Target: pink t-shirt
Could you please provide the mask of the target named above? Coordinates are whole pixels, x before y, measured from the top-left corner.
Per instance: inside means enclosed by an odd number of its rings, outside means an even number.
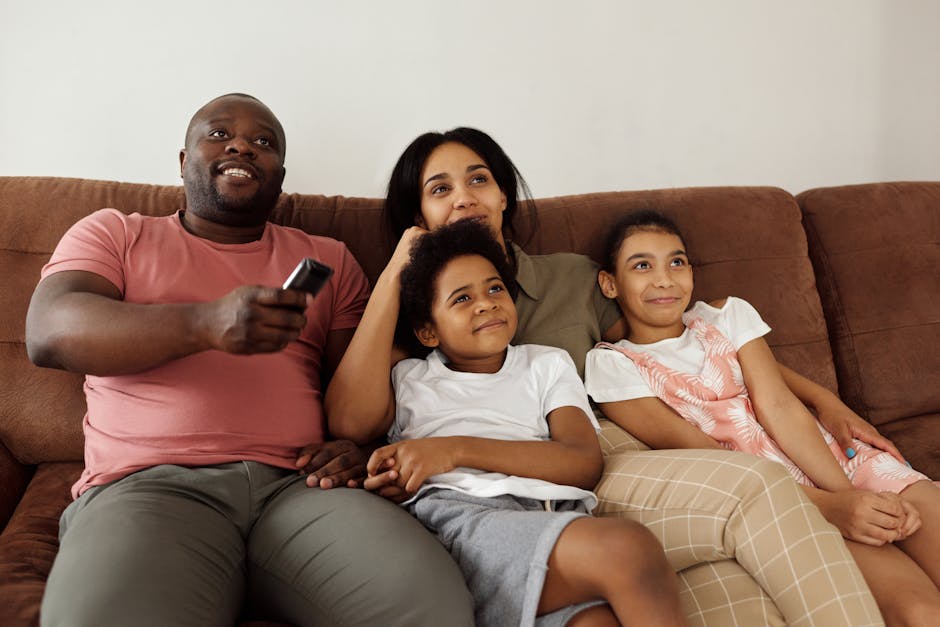
[[[281,352],[246,356],[212,350],[190,355],[137,374],[112,376],[86,376],[85,389],[88,410],[83,422],[85,441],[85,470],[71,491],[75,497],[91,486],[104,484],[145,468],[161,464],[199,466],[249,460],[292,469],[299,447],[323,441],[324,431],[320,384],[321,358],[328,332],[357,326],[369,294],[368,281],[345,245],[329,238],[313,236],[296,229],[268,224],[260,240],[244,244],[220,244],[191,235],[183,228],[178,214],[166,217],[149,217],[105,208],[81,220],[66,233],[42,273],[42,278],[66,270],[83,270],[103,276],[120,290],[126,303],[181,303],[213,300],[244,284],[280,286],[302,257],[309,256],[334,268],[334,275],[306,312],[308,323],[300,338]]]

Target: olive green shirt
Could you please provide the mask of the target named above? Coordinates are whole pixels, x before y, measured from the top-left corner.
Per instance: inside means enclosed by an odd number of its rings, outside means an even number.
[[[519,292],[515,300],[519,324],[512,344],[541,344],[562,348],[568,352],[576,364],[579,375],[583,378],[586,352],[602,339],[602,334],[620,319],[621,314],[615,301],[605,298],[597,283],[598,265],[587,256],[569,253],[529,256],[512,243],[517,265],[517,280]]]

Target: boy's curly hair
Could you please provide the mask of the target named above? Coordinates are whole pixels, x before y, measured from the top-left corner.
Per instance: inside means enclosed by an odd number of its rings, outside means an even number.
[[[430,350],[419,343],[413,332],[431,320],[431,309],[435,294],[435,282],[447,264],[458,257],[470,255],[478,255],[490,261],[507,287],[513,293],[514,272],[503,248],[496,240],[487,225],[477,219],[464,219],[455,223],[441,227],[419,238],[411,249],[409,263],[403,268],[400,278],[400,299],[401,307],[396,338],[397,343],[414,355],[426,355]]]

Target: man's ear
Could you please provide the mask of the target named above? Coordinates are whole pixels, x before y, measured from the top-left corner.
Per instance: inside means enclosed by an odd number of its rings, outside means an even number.
[[[439,341],[430,323],[425,323],[421,328],[413,330],[417,338],[422,345],[429,348],[435,348],[439,345]]]
[[[601,290],[605,297],[612,299],[617,297],[618,293],[614,276],[606,271],[601,270],[598,275],[597,281]]]
[[[180,168],[180,177],[183,178],[183,170],[185,162],[186,156],[186,152],[185,148],[180,150],[179,156]]]

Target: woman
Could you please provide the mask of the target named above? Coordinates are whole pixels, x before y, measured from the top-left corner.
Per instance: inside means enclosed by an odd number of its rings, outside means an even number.
[[[876,605],[840,537],[801,494],[798,485],[776,464],[723,451],[645,451],[609,455],[604,476],[596,490],[601,501],[598,511],[633,518],[646,524],[662,542],[671,564],[683,576],[685,607],[713,624],[746,624],[773,621],[773,615],[788,623],[829,624],[881,624]],[[389,182],[386,211],[391,229],[401,237],[392,257],[376,283],[365,314],[328,389],[325,404],[333,436],[365,443],[378,435],[359,428],[357,417],[387,412],[389,396],[371,391],[387,389],[391,367],[406,355],[393,344],[399,308],[399,275],[414,239],[442,225],[469,217],[484,221],[503,246],[516,271],[519,323],[513,344],[538,343],[562,347],[570,353],[582,374],[585,354],[598,340],[622,338],[623,325],[615,303],[604,298],[596,284],[598,266],[580,254],[529,256],[511,240],[519,207],[518,189],[528,190],[507,154],[484,132],[462,127],[446,133],[427,133],[417,138],[400,157]],[[881,447],[891,446],[829,392],[786,370],[787,384],[837,432],[851,432]],[[392,472],[368,479],[366,487],[394,500],[403,496]],[[797,544],[804,548],[781,560]],[[801,594],[802,589],[813,589],[814,595]]]

